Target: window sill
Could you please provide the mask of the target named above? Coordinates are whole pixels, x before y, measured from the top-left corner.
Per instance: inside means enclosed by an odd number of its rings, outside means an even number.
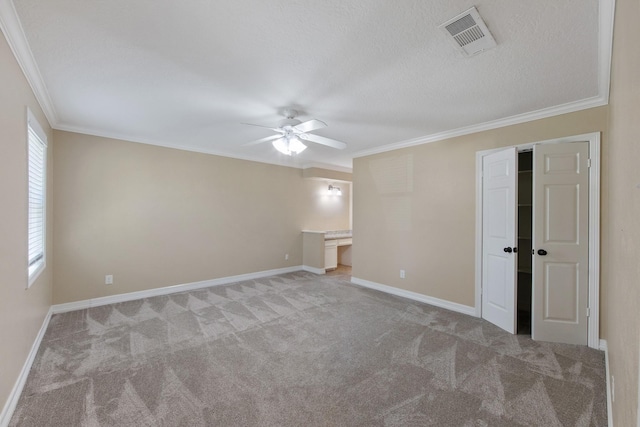
[[[28,276],[27,289],[31,287],[31,286],[38,278],[45,268],[45,261],[41,261],[37,263],[28,268]]]

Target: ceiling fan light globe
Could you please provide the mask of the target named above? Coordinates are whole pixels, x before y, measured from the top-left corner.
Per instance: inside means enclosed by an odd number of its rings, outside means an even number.
[[[283,154],[288,155],[292,155],[291,151],[289,149],[289,145],[285,139],[283,137],[272,142],[272,144],[276,150]]]
[[[272,142],[272,144],[276,150],[283,154],[291,156],[292,155],[301,153],[303,151],[307,148],[298,138],[292,137],[294,138],[281,138],[276,140]]]
[[[303,151],[308,147],[302,143],[298,138],[291,138],[289,141],[289,149],[292,153],[297,154],[301,153]]]

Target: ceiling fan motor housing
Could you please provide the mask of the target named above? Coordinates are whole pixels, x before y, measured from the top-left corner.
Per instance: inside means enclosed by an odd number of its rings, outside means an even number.
[[[293,118],[289,118],[282,120],[279,125],[280,128],[285,128],[285,130],[288,126],[290,128],[295,126],[301,123],[301,121]]]

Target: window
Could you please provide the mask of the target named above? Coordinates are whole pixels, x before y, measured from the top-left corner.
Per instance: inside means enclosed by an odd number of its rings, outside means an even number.
[[[32,284],[45,267],[45,252],[46,246],[45,242],[46,228],[46,163],[47,157],[46,153],[47,143],[46,135],[32,113],[27,109],[28,151],[28,287]]]

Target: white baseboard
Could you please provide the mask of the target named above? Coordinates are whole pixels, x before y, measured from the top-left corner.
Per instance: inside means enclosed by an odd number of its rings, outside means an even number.
[[[607,340],[601,339],[599,341],[599,345],[598,349],[605,352],[606,355],[608,351],[608,349]]]
[[[322,269],[309,266],[305,265],[303,265],[302,268],[305,271],[310,272],[316,274],[322,275],[326,274],[326,273],[325,269]]]
[[[406,298],[428,304],[460,313],[476,317],[476,308],[444,300],[418,293],[397,288],[362,279],[356,277],[352,277],[351,282],[358,285],[398,296]]]
[[[614,426],[613,421],[613,406],[612,408],[613,396],[609,360],[608,345],[606,340],[600,339],[599,349],[605,352],[606,383],[607,399],[608,426]]]
[[[0,427],[4,427],[8,426],[23,390],[25,384],[32,365],[34,361],[40,345],[49,324],[49,322],[53,313],[52,309],[50,308],[46,315],[42,325],[36,337],[25,362],[21,371],[12,389],[1,413],[0,414]]]
[[[53,305],[52,310],[53,314],[61,313],[105,305],[164,295],[222,285],[248,280],[252,280],[282,274],[303,270],[303,266],[289,267],[239,275],[184,284],[127,293],[67,303]]]

